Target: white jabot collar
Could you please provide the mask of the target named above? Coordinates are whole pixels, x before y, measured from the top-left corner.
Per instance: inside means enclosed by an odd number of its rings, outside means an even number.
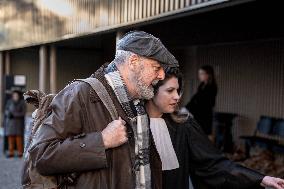
[[[161,118],[150,118],[150,128],[153,136],[154,142],[161,160],[162,162],[162,170],[170,170],[174,169],[179,168],[179,163],[175,152],[172,143],[168,129],[165,120]]]

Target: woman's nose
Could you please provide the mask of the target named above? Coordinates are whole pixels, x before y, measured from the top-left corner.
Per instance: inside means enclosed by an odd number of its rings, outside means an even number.
[[[175,100],[179,101],[180,100],[180,96],[177,91],[176,91],[174,95],[174,100]]]

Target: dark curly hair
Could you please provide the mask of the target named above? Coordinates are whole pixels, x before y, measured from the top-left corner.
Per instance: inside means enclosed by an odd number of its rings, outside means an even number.
[[[179,87],[178,91],[179,95],[182,95],[183,89],[183,84],[184,86],[183,79],[182,73],[181,73],[179,68],[175,67],[168,67],[166,68],[165,69],[165,78],[164,80],[160,80],[154,87],[154,94],[156,94],[160,86],[161,86],[168,80],[173,77],[176,77],[178,79]]]

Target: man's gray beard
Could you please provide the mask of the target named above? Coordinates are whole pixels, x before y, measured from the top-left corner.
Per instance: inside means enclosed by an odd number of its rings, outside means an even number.
[[[148,100],[153,98],[154,96],[154,90],[152,86],[153,85],[148,86],[143,82],[141,80],[137,80],[137,92],[138,94],[140,99],[144,99]]]
[[[149,86],[147,86],[143,81],[142,73],[140,72],[136,74],[135,73],[134,80],[135,84],[136,82],[136,92],[138,93],[139,99],[144,99],[149,100],[153,98],[154,96],[154,90],[153,85],[155,85],[157,84],[159,80],[155,80],[151,83],[153,84]]]

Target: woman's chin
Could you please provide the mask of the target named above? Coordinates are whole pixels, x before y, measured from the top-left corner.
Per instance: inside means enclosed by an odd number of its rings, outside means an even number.
[[[174,107],[172,107],[168,108],[165,112],[168,113],[172,113],[176,110],[175,109]]]

